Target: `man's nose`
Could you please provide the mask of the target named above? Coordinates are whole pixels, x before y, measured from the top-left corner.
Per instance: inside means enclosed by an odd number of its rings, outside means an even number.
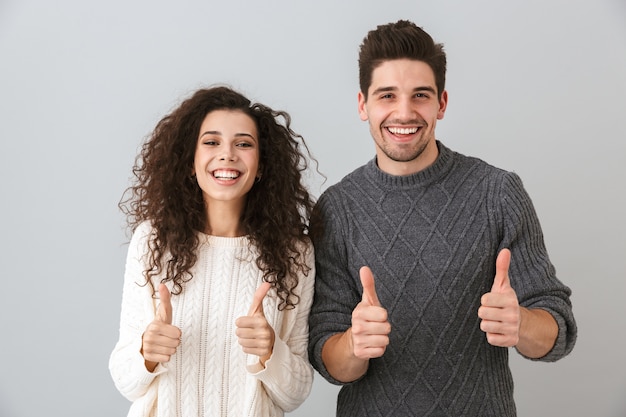
[[[396,114],[398,119],[404,120],[408,120],[416,118],[417,111],[414,104],[408,99],[398,101],[396,109]]]

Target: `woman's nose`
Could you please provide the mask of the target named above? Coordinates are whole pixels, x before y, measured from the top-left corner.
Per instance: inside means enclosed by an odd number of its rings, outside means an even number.
[[[227,161],[233,161],[235,158],[235,154],[231,148],[229,147],[225,147],[220,157],[220,160]]]

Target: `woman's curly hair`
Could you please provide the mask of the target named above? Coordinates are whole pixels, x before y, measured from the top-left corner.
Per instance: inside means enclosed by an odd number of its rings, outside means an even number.
[[[264,280],[273,284],[281,301],[280,308],[293,308],[299,300],[293,291],[297,285],[298,272],[308,274],[309,270],[303,252],[309,240],[308,223],[314,202],[303,183],[302,173],[308,169],[308,158],[313,159],[303,138],[290,128],[291,119],[288,113],[274,110],[262,104],[254,103],[239,93],[226,86],[215,86],[197,91],[159,121],[154,130],[142,146],[132,170],[134,178],[133,185],[126,189],[119,204],[131,230],[146,220],[151,221],[154,231],[148,242],[148,268],[144,273],[146,283],[154,287],[150,278],[164,272],[163,282],[173,281],[173,293],[178,294],[183,290],[184,283],[192,278],[191,269],[197,260],[197,250],[200,240],[197,232],[206,230],[207,220],[202,191],[192,174],[195,151],[201,125],[206,115],[214,110],[235,110],[243,112],[254,120],[258,130],[262,179],[253,185],[247,196],[247,201],[241,220],[245,233],[258,250],[257,265],[263,272]]]

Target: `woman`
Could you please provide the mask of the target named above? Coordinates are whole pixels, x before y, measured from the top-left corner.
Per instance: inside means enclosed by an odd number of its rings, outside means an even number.
[[[197,91],[161,120],[140,151],[133,169],[135,181],[119,204],[133,232],[128,252],[123,290],[119,341],[111,354],[109,368],[117,389],[133,403],[128,416],[279,416],[298,407],[310,393],[313,375],[307,356],[308,327],[307,320],[313,294],[314,259],[306,225],[314,202],[303,184],[301,173],[307,168],[308,149],[302,138],[290,129],[290,115],[252,102],[231,88],[220,86]]]

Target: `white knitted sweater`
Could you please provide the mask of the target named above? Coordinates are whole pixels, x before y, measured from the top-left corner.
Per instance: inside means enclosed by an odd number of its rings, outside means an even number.
[[[278,300],[274,289],[270,290],[263,303],[264,313],[276,336],[273,354],[263,367],[256,356],[243,353],[235,335],[235,319],[247,314],[255,290],[262,283],[262,274],[255,264],[255,250],[246,237],[228,238],[202,235],[192,279],[184,285],[181,295],[172,295],[173,324],[182,330],[182,342],[170,362],[158,365],[153,373],[147,371],[140,353],[142,333],[153,319],[158,300],[153,300],[149,286],[142,286],[145,263],[141,256],[146,253],[147,236],[151,233],[150,224],[144,223],[135,231],[129,246],[124,280],[119,339],[110,357],[109,368],[117,389],[132,402],[128,417],[255,416],[279,416],[298,407],[310,393],[314,373],[307,358],[308,327],[307,320],[313,295],[314,273],[313,247],[306,248],[306,258],[311,270],[308,276],[300,276],[296,293],[301,297],[295,309],[278,311]]]

